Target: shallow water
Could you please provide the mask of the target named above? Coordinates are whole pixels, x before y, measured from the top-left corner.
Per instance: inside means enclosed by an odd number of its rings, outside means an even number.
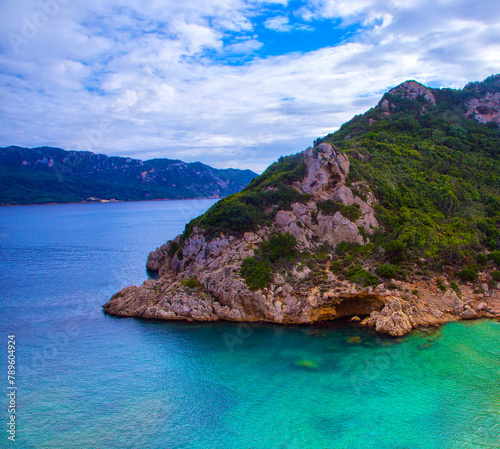
[[[2,281],[0,304],[0,335],[4,335],[5,347],[0,368],[6,375],[6,336],[13,332],[17,335],[18,391],[16,444],[8,443],[4,429],[0,434],[0,447],[39,448],[351,448],[399,449],[500,447],[500,324],[492,321],[453,323],[431,332],[415,332],[403,339],[389,339],[344,323],[315,327],[259,325],[227,323],[205,324],[170,323],[107,317],[100,308],[120,288],[146,280],[145,263],[148,252],[183,230],[185,223],[213,204],[214,200],[183,201],[0,208],[0,274]],[[7,429],[7,401],[2,393],[0,420]]]

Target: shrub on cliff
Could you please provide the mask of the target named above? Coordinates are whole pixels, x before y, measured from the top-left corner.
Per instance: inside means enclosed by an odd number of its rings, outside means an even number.
[[[485,254],[481,253],[479,253],[476,258],[477,262],[480,266],[486,266],[488,262],[488,258]]]
[[[361,212],[359,204],[355,203],[350,205],[346,205],[340,202],[331,200],[325,200],[317,203],[318,208],[326,215],[333,215],[337,212],[339,212],[346,218],[351,221],[355,221],[361,217]]]
[[[272,279],[270,266],[269,266],[268,262],[259,257],[248,257],[242,264],[240,271],[241,276],[245,279],[245,282],[250,290],[258,290],[264,287],[270,283]]]
[[[471,268],[464,268],[459,274],[460,278],[465,281],[470,282],[474,282],[478,280],[478,272]]]
[[[495,263],[495,265],[500,266],[500,251],[492,251],[487,257]]]
[[[346,279],[347,279],[364,287],[373,286],[378,285],[378,279],[376,276],[360,267],[355,265],[353,265],[348,271],[345,275]]]
[[[434,258],[452,266],[475,262],[477,253],[486,248],[495,251],[500,251],[500,131],[496,125],[485,125],[473,119],[467,119],[463,111],[464,103],[486,85],[499,91],[499,84],[478,83],[473,90],[462,91],[449,89],[432,90],[437,102],[435,106],[427,104],[424,112],[420,101],[391,97],[390,100],[398,107],[396,113],[382,119],[379,108],[375,108],[343,125],[339,131],[328,136],[322,140],[337,147],[349,156],[351,166],[348,182],[366,181],[379,201],[377,216],[385,231],[379,242],[386,250],[390,260],[397,262]]]
[[[380,265],[377,271],[378,275],[382,277],[382,278],[391,279],[396,278],[399,272],[398,267],[397,267],[393,265],[383,264],[384,265]]]
[[[394,106],[389,116],[382,116],[380,107],[376,107],[344,124],[340,130],[321,139],[350,157],[350,172],[345,184],[351,186],[358,181],[365,181],[377,199],[376,216],[381,225],[381,232],[373,236],[364,235],[382,249],[374,256],[378,263],[402,264],[408,270],[423,257],[428,263],[428,268],[434,271],[449,267],[458,272],[462,266],[484,266],[484,256],[477,256],[491,250],[489,258],[500,267],[500,131],[496,124],[484,124],[466,117],[467,101],[483,91],[500,91],[500,83],[488,80],[463,90],[443,89],[431,89],[437,104],[427,103],[422,97],[413,100],[392,94],[386,97]],[[222,233],[236,235],[271,223],[277,211],[290,209],[292,203],[309,201],[310,197],[298,193],[293,187],[293,182],[302,180],[307,173],[302,153],[282,158],[249,184],[242,192],[222,200],[211,208],[205,215],[194,220],[187,226],[181,242],[190,235],[194,226],[199,226],[210,239]],[[317,202],[318,209],[324,215],[332,215],[338,212],[354,222],[361,215],[358,205],[345,205],[331,199]],[[312,222],[317,224],[317,214],[311,213]],[[336,252],[346,252],[340,244]],[[349,253],[346,258],[357,257]],[[349,265],[354,260],[345,260]]]
[[[297,257],[296,244],[296,237],[289,233],[283,234],[279,232],[270,236],[268,240],[264,241],[256,251],[254,257],[249,257],[244,260],[240,270],[240,275],[244,278],[247,285],[251,290],[257,290],[263,288],[271,282],[273,274],[280,265],[293,263]]]
[[[183,279],[185,280],[181,281],[181,285],[185,286],[191,289],[199,289],[203,288],[203,286],[199,280],[195,277],[190,277],[192,278]]]
[[[297,256],[296,246],[297,242],[295,236],[287,232],[285,235],[279,232],[270,236],[268,240],[264,241],[259,248],[258,252],[263,258],[267,259],[274,264],[280,259],[292,260]]]

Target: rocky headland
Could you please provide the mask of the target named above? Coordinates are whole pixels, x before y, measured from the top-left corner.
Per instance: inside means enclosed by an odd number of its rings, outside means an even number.
[[[401,213],[403,206],[389,203],[382,179],[371,182],[368,176],[359,176],[360,168],[374,166],[378,154],[362,148],[352,135],[376,131],[374,127],[400,112],[400,100],[419,104],[405,109],[419,117],[435,109],[439,93],[411,80],[390,91],[374,110],[369,111],[361,125],[339,130],[336,139],[322,139],[313,147],[273,167],[256,179],[238,196],[220,202],[204,216],[189,224],[184,233],[149,254],[147,268],[158,273],[158,279],[149,279],[140,286],[127,287],[116,294],[103,306],[105,313],[118,316],[168,320],[204,321],[263,321],[284,324],[310,324],[348,317],[354,322],[392,336],[402,336],[421,326],[433,326],[452,321],[482,318],[500,318],[500,292],[497,288],[496,253],[494,247],[482,245],[478,239],[470,238],[470,247],[446,236],[432,222],[428,227],[435,230],[436,250],[428,248],[425,239],[405,238],[409,231],[405,223],[394,225],[386,211]],[[464,120],[497,123],[499,114],[497,94],[486,92],[481,98],[465,98]],[[235,226],[217,227],[217,221],[242,205],[253,208],[247,218],[245,208],[231,223]],[[436,202],[439,223],[456,223],[459,208],[441,212]],[[416,143],[407,157],[423,159],[423,151]],[[340,144],[350,146],[348,151],[339,149]],[[398,180],[391,178],[394,187]]]

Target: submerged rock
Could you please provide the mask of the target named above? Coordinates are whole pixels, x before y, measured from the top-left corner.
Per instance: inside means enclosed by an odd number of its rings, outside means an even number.
[[[319,369],[319,365],[317,362],[310,360],[302,360],[294,362],[296,363],[294,364],[299,367],[315,370]]]

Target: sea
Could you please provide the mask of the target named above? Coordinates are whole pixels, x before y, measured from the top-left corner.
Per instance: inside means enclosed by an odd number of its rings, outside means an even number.
[[[422,329],[400,339],[389,338],[347,322],[333,322],[318,326],[285,326],[268,324],[164,322],[106,316],[101,307],[114,293],[127,286],[140,284],[149,277],[144,266],[148,253],[183,231],[186,222],[204,212],[216,200],[194,200],[8,207],[0,207],[0,448],[199,449],[296,449],[300,448],[391,449],[500,448],[500,323],[487,320],[446,324],[438,329]]]

